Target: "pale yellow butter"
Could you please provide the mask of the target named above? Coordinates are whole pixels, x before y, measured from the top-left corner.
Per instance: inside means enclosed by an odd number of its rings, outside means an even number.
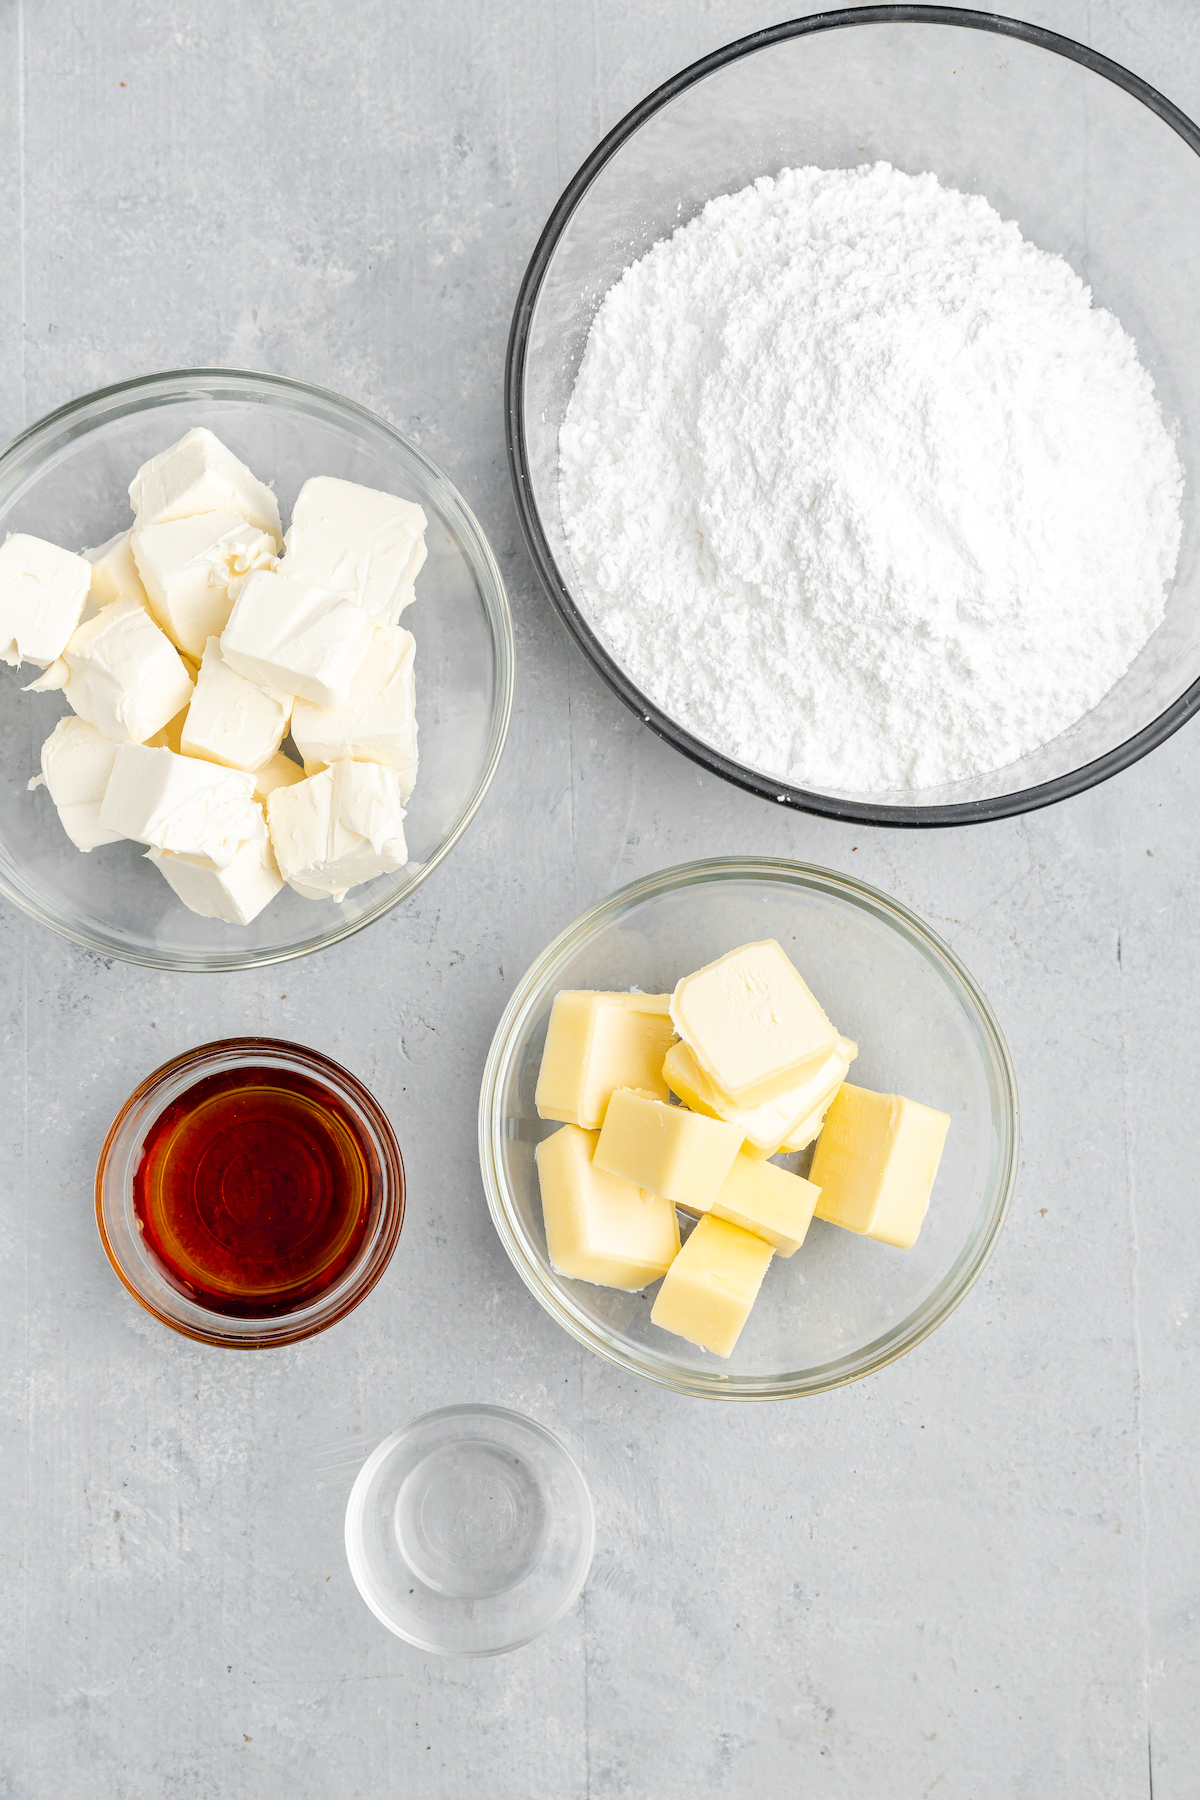
[[[774,1251],[771,1245],[761,1238],[729,1222],[709,1215],[701,1219],[669,1268],[651,1311],[651,1322],[725,1359],[731,1354],[753,1306]]]
[[[549,1258],[554,1268],[564,1275],[615,1288],[637,1291],[664,1275],[680,1249],[678,1223],[672,1204],[594,1166],[593,1156],[598,1134],[568,1124],[537,1145],[536,1156]]]
[[[678,1034],[692,1051],[700,1069],[721,1092],[739,1106],[755,1106],[798,1084],[832,1053],[839,1035],[778,942],[768,940],[742,946],[678,982],[671,1001],[671,1015]]]
[[[782,1147],[803,1148],[792,1140],[815,1112],[819,1123],[803,1141],[816,1137],[820,1119],[857,1053],[857,1044],[840,1037],[833,1051],[811,1075],[773,1099],[752,1107],[738,1105],[714,1087],[700,1068],[686,1043],[674,1043],[663,1062],[663,1076],[672,1092],[693,1109],[737,1126],[746,1139],[745,1151],[749,1156],[770,1157]]]
[[[595,1155],[597,1166],[692,1210],[706,1211],[715,1200],[743,1141],[737,1127],[665,1103],[650,1092],[618,1087],[610,1098]]]
[[[572,990],[563,990],[553,1003],[534,1101],[540,1117],[572,1123],[592,1131],[602,1126],[611,1093],[618,1087],[643,1088],[665,1101],[669,1094],[662,1072],[664,1055],[675,1034],[669,1015],[669,996]]]
[[[844,1083],[829,1109],[810,1170],[811,1181],[822,1190],[815,1211],[819,1218],[906,1250],[915,1242],[924,1219],[950,1122],[949,1115],[901,1096],[878,1094]]]
[[[767,1240],[781,1257],[790,1257],[804,1241],[820,1192],[819,1187],[775,1163],[752,1157],[742,1152],[735,1159],[715,1199],[706,1210],[679,1202],[685,1211],[702,1212],[728,1221]]]

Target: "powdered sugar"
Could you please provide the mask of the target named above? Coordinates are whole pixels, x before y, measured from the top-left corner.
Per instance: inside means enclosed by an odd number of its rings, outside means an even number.
[[[1180,542],[1181,466],[1133,342],[1064,261],[1029,244],[985,202],[881,164],[852,171],[792,170],[720,199],[625,272],[598,310],[560,436],[561,508],[579,602],[635,684],[692,732],[739,761],[799,785],[864,792],[938,785],[1004,765],[1053,738],[1101,699],[1160,621]]]

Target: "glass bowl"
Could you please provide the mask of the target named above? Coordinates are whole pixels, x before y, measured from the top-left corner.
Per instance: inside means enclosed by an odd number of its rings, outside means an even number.
[[[558,1623],[582,1592],[595,1548],[595,1522],[591,1496],[579,1467],[556,1436],[538,1422],[501,1407],[459,1404],[425,1415],[380,1443],[359,1472],[348,1501],[344,1541],[352,1575],[367,1606],[388,1629],[428,1653],[469,1657],[495,1655],[519,1648]]]
[[[452,850],[484,798],[503,749],[513,698],[513,633],[502,576],[476,519],[446,477],[400,431],[346,398],[283,377],[201,368],[142,377],[75,400],[30,428],[0,455],[0,534],[22,530],[74,549],[98,544],[131,522],[126,487],[140,463],[197,425],[208,426],[277,493],[284,521],[305,478],[325,473],[397,493],[420,503],[428,516],[428,559],[403,622],[416,637],[420,767],[404,824],[410,859],[405,867],[353,890],[342,903],[305,900],[286,887],[248,927],[229,925],[188,911],[134,843],[118,842],[82,855],[66,837],[46,793],[25,791],[43,742],[69,707],[62,693],[23,694],[36,669],[0,670],[0,889],[38,920],[87,948],[153,967],[184,971],[228,970],[270,963],[318,950],[357,931],[404,900]]]
[[[101,1240],[114,1272],[134,1299],[156,1319],[187,1337],[213,1346],[253,1349],[290,1344],[317,1334],[341,1320],[365,1298],[385,1271],[398,1241],[405,1211],[405,1178],[402,1156],[386,1114],[365,1087],[338,1063],[304,1046],[270,1038],[235,1038],[204,1044],[171,1060],[148,1076],[127,1099],[112,1123],[99,1157],[95,1183],[96,1217]],[[133,1179],[148,1131],[167,1106],[203,1078],[234,1069],[266,1066],[308,1077],[328,1089],[350,1111],[375,1161],[379,1184],[367,1235],[357,1256],[331,1288],[300,1309],[263,1318],[229,1316],[196,1304],[168,1280],[147,1250],[134,1208]]]
[[[518,1272],[546,1310],[580,1342],[633,1374],[690,1395],[730,1399],[777,1398],[819,1392],[876,1371],[926,1337],[959,1304],[989,1259],[1008,1210],[1018,1165],[1018,1107],[1015,1075],[1003,1034],[985,998],[958,958],[911,912],[861,882],[817,867],[775,859],[723,858],[668,869],[611,895],[562,933],[526,973],[499,1023],[485,1069],[480,1102],[480,1154],[485,1191],[497,1231]],[[671,990],[679,978],[741,943],[775,937],[789,953],[838,1028],[860,1046],[850,1077],[865,1088],[902,1094],[950,1113],[951,1127],[929,1210],[915,1247],[906,1253],[815,1219],[795,1256],[774,1260],[732,1358],[725,1362],[650,1324],[654,1291],[626,1293],[561,1276],[548,1262],[534,1159],[536,1143],[558,1127],[537,1117],[534,1094],[550,1008],[560,988]],[[784,1164],[802,1174],[811,1163],[811,1147]]]
[[[1200,132],[1182,113],[1138,78],[1093,51],[1045,30],[989,14],[905,4],[824,13],[760,31],[704,58],[646,97],[596,148],[562,195],[534,252],[514,312],[506,373],[506,428],[511,472],[524,535],[544,585],[572,635],[614,692],[658,734],[712,772],[767,799],[844,820],[907,826],[953,825],[1025,812],[1083,790],[1123,768],[1159,744],[1200,707],[1200,578],[1196,435],[1200,419],[1200,360],[1195,347],[1195,295],[1200,287]],[[1006,768],[939,788],[870,794],[803,789],[733,761],[684,729],[637,688],[591,627],[575,599],[558,504],[557,438],[595,311],[624,268],[719,195],[788,166],[852,167],[878,159],[913,175],[931,169],[947,186],[982,195],[1039,247],[1063,256],[1135,339],[1176,440],[1185,475],[1183,543],[1165,620],[1101,704],[1056,739]]]

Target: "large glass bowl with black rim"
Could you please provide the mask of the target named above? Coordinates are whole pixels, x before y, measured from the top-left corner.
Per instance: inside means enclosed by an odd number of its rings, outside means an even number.
[[[1200,416],[1200,367],[1193,299],[1200,287],[1200,132],[1178,109],[1138,77],[1083,45],[1026,23],[956,8],[885,4],[832,12],[781,24],[736,41],[687,68],[643,100],[608,134],[575,175],[550,216],[522,283],[512,323],[506,372],[506,432],[513,485],[525,540],[551,600],[582,650],[617,695],[658,735],[715,774],[767,799],[839,819],[900,826],[942,826],[994,819],[1035,809],[1095,785],[1160,745],[1200,707],[1200,518],[1195,499],[1195,434]],[[1185,474],[1183,542],[1164,620],[1117,685],[1071,729],[1008,767],[942,787],[869,794],[808,789],[736,762],[687,730],[639,689],[595,632],[576,596],[558,502],[558,435],[596,309],[625,268],[715,197],[787,166],[852,167],[878,159],[913,175],[931,169],[945,185],[983,196],[1037,245],[1064,257],[1134,337],[1175,437]]]

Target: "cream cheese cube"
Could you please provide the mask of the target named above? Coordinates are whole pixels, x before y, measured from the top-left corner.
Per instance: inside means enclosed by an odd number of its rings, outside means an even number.
[[[135,529],[142,530],[154,524],[214,512],[234,514],[271,535],[277,547],[281,539],[279,510],[274,494],[207,428],[193,428],[176,443],[141,466],[129,487],[129,499],[137,518]]]
[[[253,775],[139,743],[120,744],[100,812],[100,823],[108,829],[152,847],[207,860],[223,868],[229,866],[246,840],[263,840],[266,834],[262,811],[253,798]]]
[[[89,561],[39,538],[22,533],[10,534],[0,546],[0,659],[14,667],[28,660],[44,670],[59,659],[80,620],[91,584],[92,571]]]
[[[269,842],[265,839],[254,839],[241,844],[229,865],[222,867],[208,859],[191,857],[152,847],[146,853],[184,905],[198,914],[233,924],[248,925],[283,887]]]
[[[365,659],[352,682],[348,696],[340,705],[324,708],[298,699],[292,717],[292,734],[309,774],[343,758],[389,764],[397,773],[402,803],[410,797],[417,773],[417,733],[414,672],[415,640],[404,628],[384,626],[374,630]]]
[[[322,586],[309,585],[275,572],[255,571],[246,579],[222,635],[221,649],[227,663],[248,679],[292,694],[319,707],[335,707],[345,701],[370,646],[372,626],[368,615],[353,601]]]
[[[231,513],[219,512],[159,523],[132,532],[132,549],[151,609],[158,623],[177,646],[197,658],[203,655],[207,638],[222,633],[247,574],[256,569],[273,569],[276,563],[275,540],[260,528]]]
[[[395,773],[385,765],[344,761],[296,784],[278,787],[267,798],[267,813],[272,843],[281,874],[293,889],[306,898],[342,900],[351,887],[403,866],[408,859],[402,824],[404,814]]]
[[[413,594],[413,584],[426,556],[423,534],[428,523],[422,507],[393,495],[333,477],[311,477],[299,491],[285,539],[285,573],[351,596],[367,611],[376,625],[394,625]]]
[[[92,566],[90,590],[82,618],[92,617],[105,606],[121,599],[133,599],[149,611],[150,603],[135,561],[131,544],[132,528],[118,533],[101,545],[82,553]]]
[[[224,661],[218,637],[212,636],[206,644],[193,696],[182,728],[180,748],[184,754],[251,771],[258,769],[277,752],[288,727],[293,705],[291,696],[247,680]]]
[[[111,603],[75,631],[63,655],[69,672],[65,686],[67,697],[75,711],[116,741],[129,740],[140,743],[163,728],[190,701],[193,683],[180,656],[143,607],[130,598]]]
[[[304,769],[283,751],[279,751],[253,772],[255,784],[254,791],[256,799],[264,805],[268,797],[277,787],[297,784],[306,778]]]
[[[123,834],[100,825],[100,810],[119,745],[82,718],[70,715],[61,718],[40,752],[41,773],[30,780],[28,789],[46,786],[68,836],[80,851],[89,852],[95,847],[120,840]]]

